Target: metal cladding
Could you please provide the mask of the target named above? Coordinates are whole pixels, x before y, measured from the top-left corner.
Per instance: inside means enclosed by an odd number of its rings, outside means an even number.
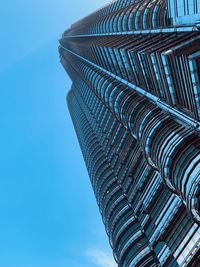
[[[104,224],[119,267],[188,266],[200,266],[200,149],[200,42],[199,21],[194,19],[200,17],[200,1],[175,1],[153,0],[155,1],[119,0],[113,2],[94,13],[75,23],[64,33],[60,42],[60,54],[61,62],[73,81],[72,87],[67,98],[68,105]]]

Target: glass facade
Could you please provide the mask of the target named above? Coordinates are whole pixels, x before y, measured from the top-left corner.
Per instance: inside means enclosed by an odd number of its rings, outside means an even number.
[[[168,1],[169,9],[169,15],[172,20],[173,24],[177,26],[184,25],[196,25],[200,24],[200,0],[170,0]]]
[[[182,23],[188,15],[194,18],[199,14],[200,1],[171,1],[157,0],[151,1],[117,0],[76,23],[62,35],[59,48],[61,62],[73,81],[72,87],[67,97],[68,105],[102,218],[117,262],[119,267],[151,267],[162,266],[167,267],[184,266],[191,267],[200,266],[200,205],[199,201],[200,189],[200,33],[197,27],[190,22]]]

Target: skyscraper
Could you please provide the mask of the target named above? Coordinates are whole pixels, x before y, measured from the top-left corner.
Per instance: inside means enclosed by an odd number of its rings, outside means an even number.
[[[96,198],[115,257],[119,267],[188,266],[200,266],[200,205],[199,201],[200,189],[200,33],[200,0],[194,0],[118,0],[111,3],[72,25],[63,35],[60,41],[60,52],[61,62],[71,78],[73,83],[67,98],[68,105]]]

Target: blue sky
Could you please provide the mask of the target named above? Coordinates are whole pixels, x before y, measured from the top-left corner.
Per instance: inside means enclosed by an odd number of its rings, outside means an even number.
[[[71,83],[59,62],[58,49],[58,40],[63,31],[68,28],[70,24],[108,2],[101,0],[59,0],[55,1],[51,0],[7,0],[1,3],[0,11],[1,33],[0,54],[1,58],[0,71],[0,122],[1,126],[0,137],[0,176],[0,266],[9,267],[112,267],[116,265],[112,262],[111,253],[85,167],[68,112],[65,99]]]

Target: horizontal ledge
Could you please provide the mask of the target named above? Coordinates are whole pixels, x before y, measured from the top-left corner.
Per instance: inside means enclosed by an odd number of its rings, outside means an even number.
[[[63,34],[62,38],[73,38],[90,37],[95,37],[106,36],[121,35],[125,35],[144,34],[148,34],[153,33],[151,34],[166,33],[183,32],[199,31],[195,25],[193,26],[178,27],[170,28],[162,28],[141,30],[129,31],[118,32],[106,33],[98,33],[93,34],[93,33],[88,34],[72,35],[67,36]]]

